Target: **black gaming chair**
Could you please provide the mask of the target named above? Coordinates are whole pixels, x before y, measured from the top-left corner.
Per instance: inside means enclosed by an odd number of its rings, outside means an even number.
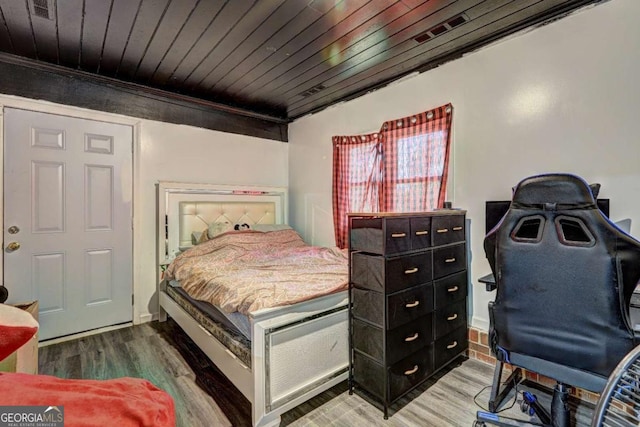
[[[494,379],[489,410],[494,413],[509,390],[499,390],[503,362],[557,380],[550,414],[535,402],[530,402],[544,425],[569,426],[568,387],[573,386],[599,393],[603,390],[609,376],[623,357],[635,347],[636,341],[629,315],[629,306],[633,291],[640,277],[640,243],[610,222],[597,207],[591,187],[579,177],[566,174],[548,174],[523,179],[515,188],[510,208],[500,222],[484,239],[485,251],[495,278],[497,292],[494,301],[489,304],[489,345],[498,362]],[[495,415],[479,412],[477,425],[488,424],[510,425]],[[518,381],[520,373],[517,368],[507,383]]]

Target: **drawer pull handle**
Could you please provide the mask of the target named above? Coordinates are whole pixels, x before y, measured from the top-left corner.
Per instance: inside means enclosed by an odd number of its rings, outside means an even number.
[[[393,238],[399,238],[406,237],[406,233],[392,233],[391,236]]]
[[[404,271],[405,274],[412,274],[417,272],[418,270],[418,269],[416,266],[415,268],[409,269]]]
[[[409,375],[415,374],[418,370],[419,369],[418,365],[414,365],[413,369],[408,370],[403,373],[408,376]]]
[[[454,342],[446,346],[448,347],[445,348],[450,349],[455,348],[457,345],[458,344],[457,341],[454,341]]]
[[[456,259],[454,256],[453,258],[449,258],[445,259],[445,263],[451,263],[456,261]]]
[[[405,306],[407,308],[412,308],[416,307],[421,303],[419,302],[421,301],[417,300],[411,303],[407,303]]]
[[[437,233],[444,233],[448,232],[448,228],[445,228],[441,229],[437,229]]]
[[[417,339],[419,336],[418,332],[417,331],[414,335],[409,337],[405,338],[405,342],[411,342]]]
[[[415,234],[417,236],[427,235],[428,233],[428,231],[416,231]]]
[[[454,286],[446,290],[450,293],[458,291],[459,287],[458,286]]]
[[[455,228],[454,226],[452,230],[455,231],[459,231],[463,229],[463,227],[461,226],[456,226]]]
[[[451,321],[457,319],[458,315],[456,314],[454,314],[448,317],[447,318],[448,321]]]

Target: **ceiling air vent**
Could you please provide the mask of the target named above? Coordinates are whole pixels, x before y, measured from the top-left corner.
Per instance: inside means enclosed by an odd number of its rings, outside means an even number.
[[[306,97],[315,94],[324,89],[325,89],[325,86],[321,84],[318,85],[313,87],[312,88],[301,93],[300,94],[301,96]]]
[[[440,25],[430,30],[431,34],[433,34],[433,36],[437,36],[449,30],[448,29],[445,25]]]
[[[46,19],[53,19],[53,0],[31,0],[32,6],[32,11],[34,16],[40,17]]]
[[[414,40],[419,43],[422,43],[432,38],[432,36],[428,33],[430,32],[425,32],[415,37]]]
[[[448,21],[447,24],[449,27],[454,28],[468,21],[468,18],[464,14],[456,17]]]
[[[427,31],[418,35],[413,39],[418,43],[422,43],[433,38],[443,34],[451,30],[452,29],[461,25],[468,21],[469,19],[465,14],[461,14],[439,24]]]

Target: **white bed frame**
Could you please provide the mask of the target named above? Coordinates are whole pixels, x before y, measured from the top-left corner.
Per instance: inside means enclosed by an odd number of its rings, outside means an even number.
[[[164,322],[169,314],[251,403],[253,426],[279,426],[281,414],[346,379],[348,366],[348,324],[347,309],[348,299],[346,291],[288,306],[265,309],[250,313],[252,339],[251,354],[251,367],[246,366],[228,349],[214,337],[166,293],[166,282],[159,280],[159,319]],[[287,222],[287,189],[277,187],[244,187],[168,182],[159,182],[158,187],[158,266],[165,265],[185,246],[190,246],[191,233],[203,231],[210,222],[282,224]]]

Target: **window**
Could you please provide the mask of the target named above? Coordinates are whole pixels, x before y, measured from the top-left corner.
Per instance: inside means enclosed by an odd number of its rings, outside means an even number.
[[[442,206],[445,196],[448,165],[452,106],[449,104],[424,113],[384,123],[379,133],[354,136],[334,136],[333,204],[336,245],[343,248],[347,246],[348,239],[347,232],[348,227],[347,212],[413,212],[433,210]]]
[[[390,172],[385,177],[385,183],[389,188],[388,194],[392,195],[386,210],[397,212],[410,212],[432,210],[439,207],[438,202],[446,155],[447,142],[445,138],[446,132],[438,131],[397,139],[395,151],[397,156],[394,167],[384,168]]]

